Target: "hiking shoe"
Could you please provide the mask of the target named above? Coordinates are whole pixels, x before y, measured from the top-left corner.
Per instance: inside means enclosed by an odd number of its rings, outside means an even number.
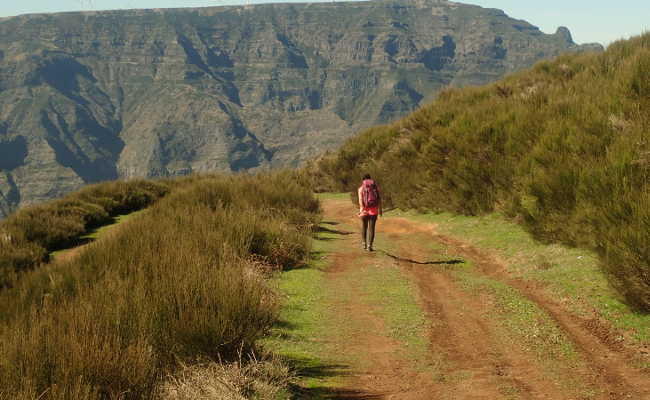
[[[373,247],[371,246],[370,245],[367,249],[367,251],[372,252],[374,251]]]
[[[364,242],[362,242],[362,246],[363,250],[367,250],[367,244]]]

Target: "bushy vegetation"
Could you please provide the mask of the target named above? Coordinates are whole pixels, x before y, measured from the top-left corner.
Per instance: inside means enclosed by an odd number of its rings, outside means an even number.
[[[339,152],[313,164],[317,180],[339,190],[354,190],[365,171],[378,177],[386,203],[405,208],[444,210],[471,215],[497,210],[518,219],[539,239],[596,249],[614,284],[637,306],[650,311],[650,120],[650,33],[642,36],[612,44],[605,53],[565,55],[553,61],[548,61],[489,86],[446,91],[433,103],[392,125],[373,128],[347,142]]]
[[[245,400],[249,399],[264,400],[277,400],[287,397],[287,388],[291,383],[293,377],[288,367],[278,359],[271,359],[265,360],[240,360],[230,363],[209,363],[183,366],[180,371],[161,386],[159,398],[163,400]]]
[[[107,223],[114,216],[144,208],[169,192],[169,182],[161,181],[134,180],[132,181],[116,181],[92,185],[59,200],[24,208],[0,223],[0,288],[14,285],[20,271],[33,268],[47,260],[50,252],[72,245],[81,235],[94,227]]]
[[[144,213],[133,218],[115,234],[91,245],[77,257],[65,263],[52,264],[24,273],[14,287],[0,290],[0,399],[139,399],[156,397],[165,378],[181,365],[198,360],[237,360],[239,354],[247,354],[276,318],[277,300],[265,277],[270,266],[294,266],[302,263],[309,251],[311,227],[317,218],[318,202],[309,191],[295,183],[287,174],[223,177],[191,177]]]

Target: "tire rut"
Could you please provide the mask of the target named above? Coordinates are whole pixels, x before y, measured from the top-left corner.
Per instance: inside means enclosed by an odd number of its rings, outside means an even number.
[[[628,350],[622,343],[613,343],[610,338],[615,336],[611,329],[596,319],[589,319],[578,316],[568,311],[564,306],[553,300],[545,293],[541,285],[510,277],[503,263],[490,254],[453,238],[441,235],[434,235],[435,239],[440,242],[452,246],[460,253],[475,261],[482,272],[515,288],[527,298],[547,313],[565,333],[580,352],[591,367],[591,371],[583,372],[583,375],[590,376],[603,391],[602,398],[615,400],[620,399],[650,399],[650,375],[633,367],[634,357],[632,350]]]
[[[452,364],[448,367],[472,373],[473,377],[470,384],[463,382],[448,389],[450,398],[503,398],[509,390],[521,399],[557,399],[570,398],[559,391],[555,385],[549,384],[549,379],[530,356],[505,343],[495,328],[488,299],[468,294],[458,286],[449,272],[402,261],[402,266],[412,274],[419,288],[421,299],[432,320],[431,343],[433,351],[442,346]],[[401,247],[401,254],[406,254],[413,258],[421,258],[426,255],[427,251],[409,244]],[[401,239],[395,236],[392,240],[399,243]]]
[[[634,361],[634,353],[621,343],[612,341],[612,337],[616,336],[611,328],[594,318],[583,318],[572,313],[545,293],[542,285],[515,278],[510,276],[503,262],[488,253],[457,239],[442,235],[436,234],[432,226],[413,226],[418,224],[405,219],[399,222],[403,226],[411,226],[421,232],[427,232],[436,241],[443,244],[462,256],[472,260],[483,274],[517,289],[523,296],[534,303],[550,316],[553,320],[568,337],[587,362],[590,368],[586,371],[575,371],[585,379],[591,380],[603,393],[596,398],[616,400],[621,399],[650,399],[650,375],[633,367]]]

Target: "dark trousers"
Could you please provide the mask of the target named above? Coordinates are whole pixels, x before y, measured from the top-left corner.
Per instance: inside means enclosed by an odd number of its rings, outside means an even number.
[[[374,241],[376,221],[377,221],[377,215],[365,215],[361,217],[362,225],[362,240],[364,244],[366,244],[370,247],[372,247]]]

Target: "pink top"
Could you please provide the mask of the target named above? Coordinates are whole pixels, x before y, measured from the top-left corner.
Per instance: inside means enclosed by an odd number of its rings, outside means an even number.
[[[364,215],[369,215],[373,216],[379,214],[379,206],[370,207],[366,207],[364,206],[363,205],[361,214]],[[362,190],[363,186],[360,186],[358,190],[358,198],[361,199],[362,195]],[[358,202],[361,203],[361,200]]]

